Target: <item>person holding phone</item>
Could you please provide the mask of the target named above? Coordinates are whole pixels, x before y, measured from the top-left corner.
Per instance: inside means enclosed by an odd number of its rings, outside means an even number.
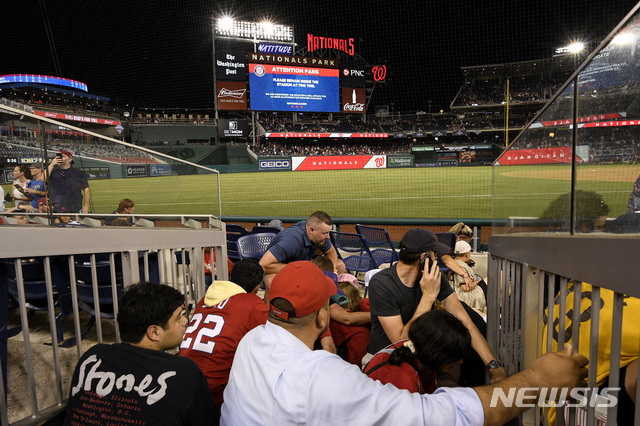
[[[23,205],[31,203],[32,199],[29,195],[25,190],[27,187],[28,189],[31,182],[31,174],[28,166],[24,165],[18,165],[20,166],[15,166],[13,174],[15,180],[13,184],[14,188],[13,193],[13,199],[15,207],[18,208]]]
[[[448,247],[439,242],[432,231],[424,229],[410,229],[401,240],[399,247],[399,262],[391,267],[379,272],[372,277],[369,286],[372,325],[370,342],[367,355],[363,359],[363,364],[369,361],[375,353],[391,344],[408,338],[408,333],[411,323],[421,315],[431,310],[436,299],[440,301],[445,310],[454,315],[465,325],[471,334],[472,346],[491,376],[492,383],[506,378],[506,372],[493,354],[477,324],[486,326],[482,318],[470,308],[464,306],[460,301],[444,276],[440,272],[436,262],[435,252],[448,252]],[[484,368],[475,368],[473,376],[467,384],[474,386],[482,383],[472,382],[484,382]],[[478,317],[475,323],[470,316]]]
[[[71,152],[62,150],[51,161],[48,167],[48,172],[45,178],[50,190],[50,196],[53,201],[56,213],[88,213],[90,200],[90,191],[87,178],[83,171],[72,167],[73,161],[73,156]]]

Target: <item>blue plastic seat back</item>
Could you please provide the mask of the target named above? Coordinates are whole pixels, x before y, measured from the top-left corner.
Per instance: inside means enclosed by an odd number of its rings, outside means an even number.
[[[386,229],[381,227],[368,226],[356,224],[356,232],[363,236],[368,244],[377,267],[385,263],[393,264],[399,260],[398,254],[394,246]],[[372,248],[372,246],[379,247],[381,248]]]
[[[338,256],[345,264],[346,269],[350,271],[361,272],[365,272],[372,269],[376,269],[376,263],[373,257],[366,241],[361,234],[356,234],[333,231],[330,231],[330,240],[336,249]],[[340,252],[355,253],[352,255],[344,255]]]
[[[251,234],[266,233],[272,233],[276,234],[282,231],[278,228],[267,226],[257,225],[252,228]]]
[[[272,240],[276,235],[273,233],[261,233],[257,234],[250,234],[239,238],[237,242],[240,259],[260,259],[267,250]]]

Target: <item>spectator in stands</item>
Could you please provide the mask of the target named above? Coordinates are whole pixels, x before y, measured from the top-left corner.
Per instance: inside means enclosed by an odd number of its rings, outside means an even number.
[[[166,353],[180,344],[188,321],[184,315],[184,295],[170,286],[152,283],[140,283],[128,287],[119,300],[117,320],[122,342],[110,345],[99,344],[88,349],[79,360],[73,375],[67,407],[66,424],[86,424],[92,418],[104,423],[137,424],[208,425],[217,423],[219,414],[201,370],[189,359]]]
[[[29,166],[30,172],[32,176],[30,185],[24,190],[27,195],[32,198],[31,204],[35,211],[38,207],[38,202],[40,198],[46,196],[46,188],[43,179],[43,174],[42,163],[34,163]]]
[[[562,352],[545,354],[529,368],[495,385],[479,387],[474,389],[456,388],[439,388],[434,395],[420,395],[384,385],[367,377],[356,367],[325,351],[312,351],[314,342],[329,325],[328,300],[336,291],[335,285],[313,263],[302,261],[289,263],[275,277],[269,299],[269,316],[266,324],[259,326],[247,333],[238,346],[224,396],[221,421],[222,425],[304,424],[308,425],[351,424],[367,425],[376,424],[429,424],[433,422],[450,425],[473,424],[502,424],[525,410],[512,405],[507,408],[499,398],[496,404],[491,404],[493,390],[497,388],[506,393],[509,388],[576,387],[586,376],[587,359],[580,355],[573,356],[570,345]]]
[[[468,275],[452,257],[448,251],[445,253],[437,253],[440,258],[447,268],[451,270],[456,280],[460,279],[464,280],[465,284],[464,291],[471,291],[475,288],[474,277]],[[448,232],[458,235],[456,241],[463,241],[470,243],[473,238],[473,230],[468,226],[461,222],[459,222],[451,228]]]
[[[454,316],[443,310],[435,310],[424,313],[411,324],[408,335],[409,339],[394,343],[378,352],[364,368],[363,372],[374,380],[379,380],[382,384],[391,383],[399,389],[404,389],[422,394],[426,393],[431,394],[437,389],[436,376],[439,370],[448,371],[462,364],[462,358],[471,348],[471,337],[466,327]]]
[[[364,364],[377,352],[390,344],[407,338],[410,324],[422,314],[431,310],[436,299],[440,301],[443,307],[462,321],[471,334],[473,347],[490,373],[492,384],[507,377],[505,371],[492,352],[478,327],[486,330],[486,323],[475,311],[459,301],[445,277],[441,275],[435,259],[434,251],[444,252],[449,248],[439,242],[432,231],[421,229],[410,229],[403,237],[399,246],[399,262],[392,266],[377,273],[372,277],[369,285],[372,323],[371,339]],[[484,372],[474,368],[471,374],[475,373],[468,383],[484,382]]]
[[[243,336],[257,326],[266,323],[268,311],[265,302],[256,295],[263,277],[262,267],[254,260],[245,259],[238,262],[235,266],[229,281],[214,281],[198,304],[180,347],[180,355],[191,358],[203,371],[216,404],[220,407],[223,402],[223,393],[229,378],[229,374],[237,346]]]
[[[49,187],[51,197],[55,204],[55,212],[62,213],[88,213],[90,204],[90,191],[87,179],[83,171],[76,169],[72,166],[73,162],[72,154],[68,151],[63,150],[58,153],[48,166],[48,174],[45,175],[45,179]]]
[[[126,198],[121,200],[119,204],[117,209],[110,214],[133,215],[135,210],[135,204],[131,199]],[[107,226],[111,225],[111,222],[117,219],[122,219],[126,221],[127,226],[133,226],[133,216],[127,216],[123,218],[111,217],[105,218],[105,225]]]
[[[20,166],[15,166],[13,174],[14,180],[13,184],[14,188],[12,198],[14,202],[14,206],[18,208],[23,205],[31,204],[32,199],[29,195],[26,190],[30,186],[31,180],[31,176],[30,169],[25,165]]]
[[[5,198],[4,187],[3,189],[1,185],[0,188],[0,212],[6,211],[5,210],[5,206],[6,208],[7,201]],[[9,195],[11,194],[6,194]]]
[[[360,367],[362,358],[366,355],[370,337],[370,312],[369,299],[361,297],[359,289],[359,283],[356,277],[350,274],[345,273],[338,276],[338,287],[344,294],[348,301],[345,307],[340,307],[330,303],[330,311],[331,317],[330,328],[333,339],[338,349],[337,353],[348,362]]]
[[[338,259],[336,250],[328,239],[333,223],[331,218],[326,212],[316,211],[305,221],[298,222],[277,234],[271,242],[266,252],[260,260],[262,266],[266,274],[275,274],[288,263],[300,260],[311,260],[318,250],[325,254],[336,268],[335,272],[340,273],[345,272],[343,262]],[[268,277],[265,281],[265,300],[268,300],[268,294],[271,281],[274,277]]]
[[[454,260],[465,272],[465,276],[473,277],[475,287],[471,290],[468,289],[465,280],[460,275],[454,274],[453,279],[453,287],[458,298],[472,308],[477,310],[484,317],[486,314],[486,295],[487,287],[486,280],[481,278],[477,279],[473,270],[469,265],[471,258],[470,254],[471,248],[469,244],[465,241],[458,241],[455,246],[454,255]]]
[[[209,286],[212,282],[214,277],[217,277],[217,263],[215,250],[213,250],[209,247],[206,247],[204,251],[205,277],[205,286]],[[228,274],[231,274],[234,266],[231,260],[227,257]],[[213,251],[213,256],[211,255]]]

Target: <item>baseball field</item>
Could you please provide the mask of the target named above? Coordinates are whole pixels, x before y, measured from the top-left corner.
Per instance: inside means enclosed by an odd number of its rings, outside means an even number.
[[[336,217],[417,218],[492,218],[492,201],[495,218],[519,216],[537,217],[552,199],[570,190],[571,170],[569,165],[522,166],[405,168],[327,171],[237,173],[220,175],[220,196],[223,215],[272,216],[278,217],[305,216],[316,210],[323,210]],[[100,180],[90,180],[93,213],[108,213],[114,210],[122,198],[129,198],[135,201],[137,214],[217,214],[218,204],[217,178],[215,174]],[[624,213],[634,183],[640,173],[640,165],[579,165],[576,188],[599,192],[610,207],[610,218]],[[10,185],[4,185],[6,192]]]

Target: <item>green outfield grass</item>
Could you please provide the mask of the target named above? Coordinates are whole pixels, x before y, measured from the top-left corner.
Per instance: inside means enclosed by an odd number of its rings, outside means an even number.
[[[520,166],[470,167],[407,168],[368,170],[239,173],[220,175],[222,208],[222,215],[271,216],[279,217],[304,216],[315,210],[323,210],[336,217],[443,218],[492,218],[492,174],[495,173],[494,207],[497,217],[523,216],[528,217],[538,216],[550,201],[570,190],[570,168],[564,166]],[[218,194],[216,175],[195,175],[103,180],[90,180],[93,213],[108,213],[114,210],[121,199],[126,197],[135,200],[137,214],[217,214]],[[578,181],[577,188],[593,190],[602,194],[610,208],[612,217],[623,213],[635,179],[640,173],[640,166],[586,166],[584,179]],[[621,170],[633,178],[615,178]],[[6,192],[10,185],[4,185]]]

